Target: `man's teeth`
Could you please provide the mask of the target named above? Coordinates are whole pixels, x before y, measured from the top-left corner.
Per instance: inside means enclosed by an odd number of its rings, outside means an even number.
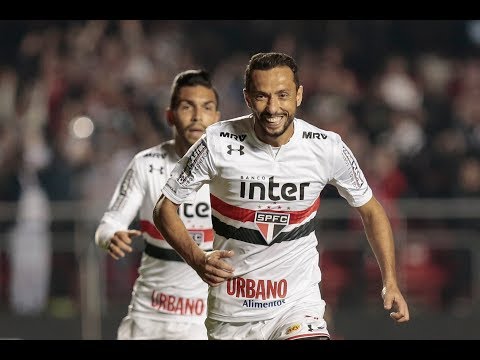
[[[267,118],[266,120],[271,123],[277,122],[281,120],[282,117],[281,116],[277,116],[275,117]]]

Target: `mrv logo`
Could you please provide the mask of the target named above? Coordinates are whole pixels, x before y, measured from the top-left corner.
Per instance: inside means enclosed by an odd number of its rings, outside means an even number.
[[[262,182],[250,182],[240,181],[240,197],[245,198],[259,200],[266,200],[267,190],[268,188],[268,198],[273,201],[285,200],[287,201],[304,200],[305,196],[305,188],[309,186],[310,182],[299,183],[301,184],[289,183],[276,183],[273,176],[268,178],[268,186]]]
[[[255,215],[255,223],[260,232],[268,244],[275,239],[276,236],[281,232],[283,228],[289,224],[290,214],[280,213],[266,212],[262,212],[258,211]]]
[[[220,132],[220,137],[225,137],[240,141],[241,142],[243,142],[245,139],[247,135],[245,134],[239,134],[241,135],[234,134],[227,132]]]
[[[326,139],[327,137],[328,136],[323,133],[309,132],[308,132],[304,131],[302,137],[308,139],[321,139],[319,138]]]

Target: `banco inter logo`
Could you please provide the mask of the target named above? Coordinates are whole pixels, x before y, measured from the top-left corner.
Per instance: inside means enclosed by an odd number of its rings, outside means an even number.
[[[267,243],[270,244],[275,238],[282,230],[286,226],[289,224],[290,214],[258,211],[255,215],[255,223],[260,232],[263,236]]]
[[[268,197],[271,201],[277,201],[284,200],[286,201],[305,200],[305,189],[311,184],[308,182],[299,183],[281,182],[277,182],[273,176],[268,178],[268,184],[263,181],[253,182],[241,180],[239,197],[258,200],[264,200]],[[256,176],[262,178],[262,180],[267,176]],[[243,175],[240,179],[244,179]]]

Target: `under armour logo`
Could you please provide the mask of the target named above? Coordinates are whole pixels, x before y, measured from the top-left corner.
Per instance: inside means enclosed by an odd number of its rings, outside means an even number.
[[[308,331],[311,332],[312,332],[316,330],[321,330],[325,328],[325,326],[321,325],[323,326],[316,326],[314,329],[311,324],[306,325],[308,326]]]
[[[160,174],[163,174],[163,167],[158,168],[154,168],[152,164],[149,164],[149,172],[152,173],[154,169],[155,170],[156,170],[160,172]]]
[[[244,147],[243,145],[240,145],[239,149],[233,149],[231,145],[227,145],[227,146],[229,150],[227,152],[230,156],[232,153],[232,151],[239,151],[240,153],[240,155],[242,155],[246,152],[243,151]]]

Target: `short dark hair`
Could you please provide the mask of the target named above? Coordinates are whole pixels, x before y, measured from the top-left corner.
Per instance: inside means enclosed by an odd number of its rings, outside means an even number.
[[[282,53],[272,52],[266,53],[258,53],[252,56],[246,68],[245,75],[245,88],[247,92],[250,90],[251,83],[252,81],[251,77],[254,70],[269,70],[277,67],[288,66],[292,71],[294,76],[294,80],[297,90],[300,85],[298,73],[298,67],[294,59],[290,56],[286,54]]]
[[[206,70],[200,69],[193,70],[192,69],[181,72],[176,75],[174,79],[171,87],[170,106],[171,109],[175,109],[179,103],[179,93],[181,88],[188,86],[203,86],[209,89],[212,89],[215,95],[217,105],[216,106],[218,110],[219,106],[219,97],[217,91],[213,85],[211,80],[210,75]]]

